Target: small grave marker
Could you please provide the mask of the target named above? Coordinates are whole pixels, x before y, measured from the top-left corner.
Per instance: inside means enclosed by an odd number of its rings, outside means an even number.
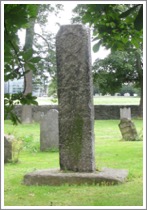
[[[42,119],[40,125],[40,150],[42,151],[46,151],[52,149],[58,149],[59,145],[59,136],[58,119],[58,111],[55,109],[51,109]]]
[[[132,120],[131,119],[131,109],[129,106],[128,108],[126,107],[122,108],[120,108],[120,119],[124,119],[124,118]]]
[[[119,126],[122,136],[123,140],[129,141],[136,140],[138,138],[137,129],[136,131],[135,125],[131,120],[131,110],[129,106],[129,108],[123,107],[125,108],[121,108],[120,111],[120,121]]]

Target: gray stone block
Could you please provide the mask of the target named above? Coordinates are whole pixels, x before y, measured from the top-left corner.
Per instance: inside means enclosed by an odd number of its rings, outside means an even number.
[[[56,38],[57,67],[58,93],[59,109],[59,133],[60,155],[60,168],[63,170],[69,170],[83,172],[90,172],[95,170],[94,149],[94,117],[93,96],[92,73],[91,68],[90,41],[89,30],[82,25],[66,25],[61,27]]]
[[[123,140],[132,141],[134,141],[138,139],[138,134],[134,123],[129,119],[123,118],[122,120],[121,118],[119,125],[118,125],[120,129],[122,136]]]
[[[44,113],[40,111],[36,112],[34,112],[33,115],[33,120],[36,122],[41,122],[42,119],[44,115]]]
[[[128,171],[124,169],[119,169],[103,168],[102,171],[97,171],[90,173],[83,172],[85,173],[79,172],[65,172],[61,171],[58,169],[50,169],[34,171],[34,172],[26,174],[24,177],[23,183],[26,185],[46,185],[57,186],[65,184],[74,185],[79,185],[86,184],[90,185],[95,184],[103,185],[101,184],[107,185],[111,185],[123,183],[125,181],[128,174]]]
[[[14,136],[12,135],[6,135],[5,133],[4,138],[4,163],[7,163],[11,161],[12,159],[12,145],[14,138]]]
[[[54,109],[51,109],[42,119],[40,125],[40,150],[42,151],[46,151],[52,149],[58,149],[59,147],[59,136],[58,119],[58,111]]]

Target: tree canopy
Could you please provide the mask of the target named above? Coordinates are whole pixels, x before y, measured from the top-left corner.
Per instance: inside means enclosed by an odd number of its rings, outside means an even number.
[[[18,31],[21,29],[25,29],[29,28],[33,20],[41,25],[42,29],[46,22],[49,12],[54,12],[57,14],[58,10],[61,9],[61,5],[52,6],[49,4],[5,4],[4,7],[4,79],[5,81],[16,79],[23,77],[31,70],[36,74],[42,75],[45,79],[43,72],[46,71],[50,72],[52,75],[54,70],[52,66],[55,61],[54,57],[55,57],[53,46],[51,39],[51,35],[45,35],[47,36],[37,34],[32,35],[34,43],[32,48],[32,46],[26,48],[26,44],[24,49],[20,44],[20,39],[19,41]],[[18,103],[25,104],[33,104],[37,105],[36,97],[31,95],[33,93],[23,94],[23,92],[16,94],[5,94],[4,105],[5,105],[4,109],[5,113],[5,120],[9,116],[15,125],[18,122],[20,122],[18,118],[13,111],[14,109],[14,105]],[[36,36],[38,37],[40,36],[46,43],[47,47],[43,47],[36,43],[36,39],[37,40]],[[44,52],[39,50],[44,48]],[[34,33],[33,29],[31,33]],[[24,89],[25,92],[25,86]]]
[[[26,60],[29,64],[34,62],[32,57],[33,51],[31,50],[27,51],[23,51],[21,48],[19,43],[18,30],[23,28],[27,28],[31,20],[36,18],[38,10],[38,5],[16,4],[5,4],[4,7],[4,81],[8,81],[8,80],[16,78],[17,79],[21,78],[26,73],[24,65],[25,67]],[[5,119],[9,116],[12,121],[13,121],[15,125],[19,120],[17,116],[13,113],[14,105],[19,102],[18,101],[18,99],[21,104],[27,104],[36,103],[34,99],[36,98],[31,95],[31,94],[24,96],[22,92],[17,94],[5,94],[4,104],[5,118]],[[28,56],[30,60],[28,61]]]
[[[124,50],[126,46],[128,47],[129,46],[134,47],[138,49],[142,43],[143,39],[143,5],[141,4],[90,4],[80,5],[80,4],[73,10],[75,13],[75,17],[73,18],[73,22],[77,22],[81,21],[86,24],[87,22],[93,29],[93,33],[94,39],[92,40],[97,41],[97,42],[94,47],[94,51],[98,51],[100,46],[102,45],[106,47],[107,48],[111,48],[111,50]]]
[[[93,48],[94,52],[97,52],[101,46],[111,49],[112,54],[109,58],[104,61],[98,61],[101,63],[96,62],[94,68],[95,69],[94,78],[95,80],[99,77],[100,86],[103,87],[103,91],[107,89],[107,92],[118,88],[120,85],[129,80],[133,77],[134,81],[140,85],[141,90],[140,111],[140,115],[142,115],[143,105],[143,64],[142,60],[143,42],[143,4],[84,4],[86,5],[81,4],[74,9],[75,15],[73,18],[73,22],[82,22],[89,25],[92,29],[93,33],[93,39],[96,43]],[[117,58],[116,51],[120,56],[120,53],[125,52],[121,55],[123,55],[127,61],[128,57],[125,56],[133,54],[134,61],[134,65],[132,67],[132,62],[129,57],[129,62],[131,62],[129,65],[125,64],[120,63],[120,68],[117,67],[116,71],[116,65],[118,65],[118,61],[116,59],[112,66],[113,57]],[[103,70],[100,71],[100,65],[102,65]],[[134,67],[135,64],[135,69],[130,69]],[[96,66],[98,67],[96,72]],[[120,57],[118,60],[121,61]],[[139,75],[135,77],[134,75]],[[110,80],[109,82],[108,77]],[[107,63],[110,62],[110,64]]]
[[[115,51],[117,52],[112,52],[109,56],[104,59],[98,59],[94,62],[93,67],[94,83],[98,83],[100,90],[103,94],[113,94],[120,91],[120,90],[124,84],[132,84],[136,86],[136,87],[140,87],[141,86],[142,78],[143,78],[141,74],[142,72],[143,71],[139,72],[138,70],[137,61],[136,57],[135,52],[120,51]]]

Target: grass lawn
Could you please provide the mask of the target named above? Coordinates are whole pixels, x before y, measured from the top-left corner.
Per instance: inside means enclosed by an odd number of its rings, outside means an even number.
[[[117,96],[95,96],[93,97],[94,103],[94,105],[139,105],[140,99],[139,97],[133,97]],[[37,100],[39,104],[40,105],[44,105],[57,104],[57,100],[51,100],[51,98],[47,97],[38,97]]]
[[[95,185],[89,186],[85,185],[79,186],[74,185],[72,186],[65,185],[61,186],[26,186],[22,184],[23,176],[27,173],[37,169],[58,168],[59,166],[59,155],[58,151],[42,152],[39,151],[39,124],[36,123],[31,125],[19,125],[16,127],[12,125],[10,121],[5,121],[5,133],[11,133],[20,138],[23,138],[26,143],[24,150],[20,154],[18,164],[9,163],[4,165],[4,205],[7,206],[143,206],[143,141],[121,141],[121,135],[118,126],[119,120],[97,120],[95,123],[95,154],[96,168],[100,169],[104,167],[127,169],[129,170],[129,175],[125,183],[113,186],[101,186]],[[143,126],[142,121],[143,120],[137,119],[134,122],[139,133]]]
[[[98,96],[100,97],[95,97],[93,98],[94,102],[94,105],[139,105],[140,101],[140,98],[138,97],[133,97],[117,96]]]

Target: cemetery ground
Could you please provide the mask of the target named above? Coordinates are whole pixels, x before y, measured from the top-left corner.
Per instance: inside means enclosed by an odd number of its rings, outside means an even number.
[[[5,133],[12,134],[19,140],[23,140],[23,148],[19,155],[19,159],[18,163],[7,163],[4,167],[4,183],[5,187],[4,191],[4,205],[7,206],[142,206],[143,204],[143,141],[122,141],[120,131],[118,127],[120,120],[95,120],[95,150],[96,168],[99,170],[104,167],[122,169],[127,169],[129,172],[126,182],[122,184],[112,186],[102,185],[103,186],[95,185],[84,185],[78,186],[74,185],[70,186],[66,185],[58,186],[25,186],[22,182],[25,174],[34,170],[39,169],[59,168],[59,154],[57,150],[45,152],[40,152],[40,141],[39,143],[40,134],[39,123],[34,123],[30,125],[23,125],[13,126],[11,122],[7,120],[5,123]],[[140,135],[143,127],[143,121],[140,119],[133,119],[138,132]]]
[[[132,96],[95,96],[93,97],[94,105],[123,105],[139,105],[140,99],[140,97]],[[57,104],[57,100],[53,98],[49,97],[38,97],[37,100],[39,105],[46,105],[53,104]]]

